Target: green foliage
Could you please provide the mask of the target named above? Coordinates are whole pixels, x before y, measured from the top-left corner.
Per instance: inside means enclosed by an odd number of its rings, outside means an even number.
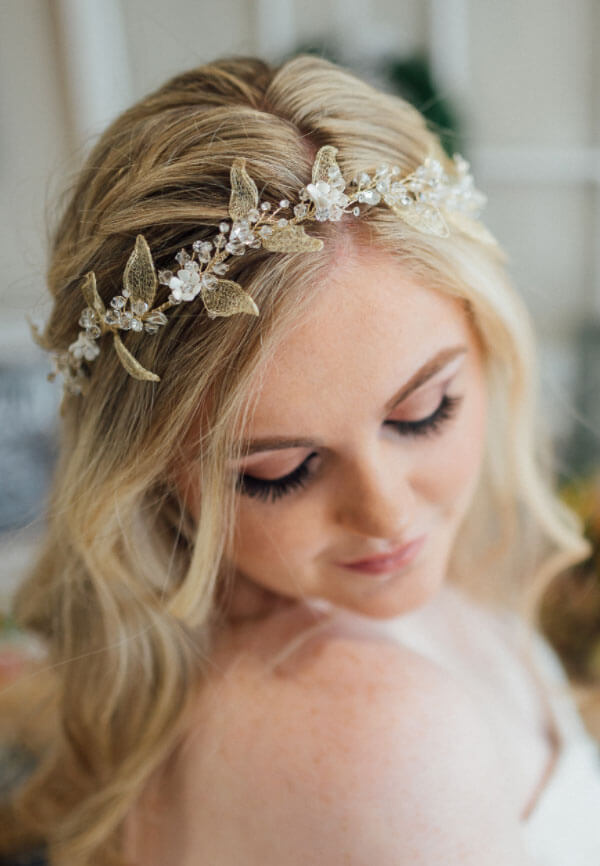
[[[384,70],[395,91],[421,111],[426,118],[431,129],[438,134],[443,147],[449,156],[463,151],[458,114],[450,100],[439,92],[432,78],[429,62],[424,56],[418,55],[402,59],[390,59],[384,62]]]

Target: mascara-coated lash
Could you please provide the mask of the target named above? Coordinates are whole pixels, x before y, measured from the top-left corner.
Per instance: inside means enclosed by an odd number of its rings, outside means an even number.
[[[275,501],[294,489],[304,486],[310,474],[308,463],[317,453],[313,452],[295,469],[289,474],[278,479],[259,479],[246,474],[241,474],[236,481],[236,487],[241,494],[267,501]],[[401,435],[410,436],[434,435],[439,431],[443,424],[453,416],[462,400],[461,396],[454,397],[444,394],[440,404],[431,415],[417,421],[386,421],[385,424],[392,425]]]

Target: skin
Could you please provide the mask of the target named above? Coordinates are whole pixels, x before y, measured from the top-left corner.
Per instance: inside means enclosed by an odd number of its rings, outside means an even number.
[[[243,473],[265,480],[286,476],[311,455],[307,483],[272,501],[239,493],[239,510],[233,558],[236,577],[230,607],[231,618],[260,618],[273,604],[315,597],[374,618],[396,617],[428,602],[445,582],[448,562],[456,534],[472,500],[481,469],[486,425],[486,387],[481,346],[460,301],[426,286],[387,252],[349,247],[334,263],[306,322],[285,337],[250,398],[253,414],[248,439],[267,437],[309,438],[317,444],[256,452],[230,468],[235,475]],[[363,559],[394,550],[425,533],[425,541],[414,561],[382,577],[349,571],[336,563]],[[416,436],[399,433],[388,421],[417,421],[433,414],[445,394],[460,398],[455,413],[432,433]],[[458,350],[432,377],[390,411],[384,408],[418,370],[440,352]],[[194,514],[196,497],[189,504]]]
[[[351,627],[315,657],[315,667],[270,679],[253,661],[267,644],[273,651],[312,621],[300,602],[310,596],[375,619],[394,618],[426,604],[444,587],[454,540],[471,503],[481,471],[486,429],[487,391],[482,346],[460,301],[429,288],[387,253],[349,247],[332,266],[314,304],[309,319],[285,337],[250,397],[253,414],[247,438],[310,438],[315,444],[258,452],[229,467],[234,476],[243,472],[262,479],[286,476],[312,454],[307,483],[272,501],[240,494],[233,559],[236,577],[230,606],[231,620],[237,623],[213,655],[215,679],[200,707],[184,752],[167,784],[161,779],[158,789],[166,806],[164,848],[145,827],[138,834],[146,847],[136,862],[161,862],[185,842],[188,853],[214,843],[217,860],[231,847],[231,813],[223,830],[218,811],[202,824],[197,813],[208,775],[216,803],[238,804],[243,843],[259,848],[271,834],[274,807],[297,816],[296,824],[286,819],[286,833],[300,832],[305,839],[313,794],[294,800],[294,785],[277,786],[307,765],[327,790],[338,790],[347,768],[363,781],[389,752],[401,763],[385,763],[400,774],[388,787],[397,786],[406,755],[412,780],[415,755],[423,755],[420,727],[400,747],[383,744],[379,736],[364,733],[407,720],[406,705],[421,711],[425,697],[436,717],[452,718],[463,700],[460,686],[449,697],[444,688],[459,679],[460,668],[451,675],[406,648],[388,650],[385,642],[357,641]],[[494,671],[492,636],[480,674],[476,666],[483,626],[480,621],[472,643],[462,641],[475,660],[473,676],[465,676],[465,692],[489,708],[482,725],[497,725],[500,761],[488,774],[504,781],[515,818],[538,781],[548,746],[540,742],[539,727],[523,726]],[[397,547],[423,534],[427,538],[415,560],[383,577],[348,571],[335,563],[365,558]],[[415,422],[432,415],[445,395],[459,399],[455,413],[429,435],[400,434],[388,421]],[[436,372],[393,408],[385,407],[422,367],[441,353],[447,353]],[[265,798],[269,826],[247,824],[247,789]],[[443,726],[439,763],[457,756],[447,749],[448,730]],[[345,731],[350,738],[333,749],[326,731]],[[472,758],[473,735],[481,719],[468,719],[468,754]],[[449,608],[466,636],[474,622]],[[497,833],[502,843],[513,844],[511,821]],[[187,504],[197,514],[200,492],[197,484]],[[368,814],[374,795],[366,794],[356,808]],[[281,604],[291,606],[290,616],[268,617]],[[336,857],[347,832],[331,835]],[[393,694],[402,694],[400,719],[394,716]],[[455,823],[469,825],[472,806]],[[502,862],[527,862],[511,852]],[[465,770],[461,759],[459,770],[452,764],[449,777]],[[233,658],[236,677],[225,675]],[[267,627],[254,629],[254,620],[267,621]],[[242,768],[232,782],[231,767]],[[418,790],[417,799],[431,796]],[[472,765],[481,770],[479,756]]]

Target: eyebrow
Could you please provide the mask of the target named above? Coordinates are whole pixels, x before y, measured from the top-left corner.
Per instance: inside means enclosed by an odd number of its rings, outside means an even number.
[[[399,390],[384,407],[387,414],[459,355],[467,352],[467,346],[460,345],[443,349],[423,364]],[[243,457],[263,451],[280,450],[301,447],[313,448],[322,446],[322,440],[309,438],[262,437],[243,441],[241,445]]]

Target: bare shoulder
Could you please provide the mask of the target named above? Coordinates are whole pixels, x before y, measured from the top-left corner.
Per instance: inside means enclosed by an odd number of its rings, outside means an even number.
[[[465,691],[442,669],[410,649],[359,629],[330,626],[324,621],[303,644],[298,657],[266,674],[255,657],[273,637],[272,631],[260,638],[249,655],[254,660],[237,662],[237,676],[222,677],[208,690],[197,726],[184,745],[177,786],[188,803],[194,803],[194,831],[186,830],[186,837],[212,852],[207,862],[294,866],[310,862],[426,866],[440,863],[485,866],[529,865],[517,819],[502,783],[502,769],[483,718]]]

